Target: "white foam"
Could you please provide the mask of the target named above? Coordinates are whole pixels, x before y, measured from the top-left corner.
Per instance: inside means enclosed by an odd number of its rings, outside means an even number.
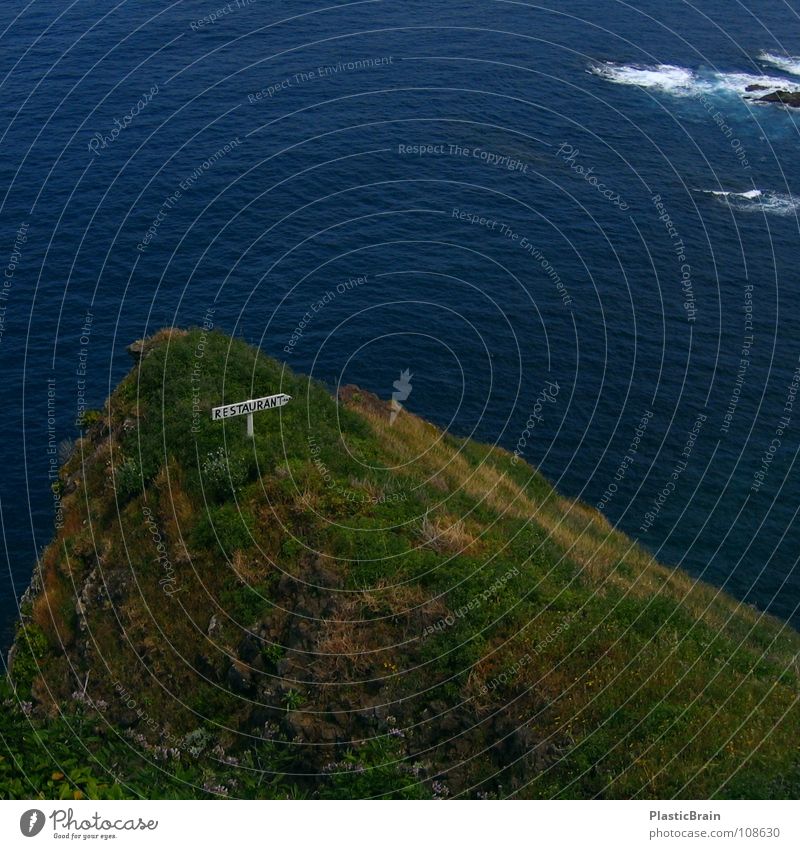
[[[755,189],[744,192],[718,191],[711,190],[710,192],[704,192],[716,196],[731,197],[729,196],[739,197],[747,199],[753,199],[762,196],[762,191],[758,189]]]
[[[800,91],[800,83],[776,76],[734,72],[730,73],[715,72],[701,75],[687,68],[670,64],[646,65],[634,65],[608,62],[591,66],[591,72],[612,83],[636,86],[663,92],[676,96],[695,96],[712,93],[721,94],[734,94],[750,100],[756,100],[766,94],[777,90]],[[756,85],[764,88],[748,92],[747,87]]]
[[[795,214],[800,207],[800,198],[787,194],[756,189],[741,192],[706,190],[702,192],[714,197],[734,210],[744,212],[761,212],[782,215]]]
[[[760,75],[745,73],[730,73],[726,74],[718,73],[713,76],[715,80],[714,87],[720,90],[736,93],[749,98],[757,98],[772,91],[782,90],[787,91],[800,91],[800,83],[776,76]],[[753,85],[763,86],[765,90],[758,90],[751,92],[746,91],[747,87]]]
[[[784,56],[764,51],[760,53],[758,58],[765,63],[770,64],[784,71],[793,75],[800,75],[800,57],[792,56]]]
[[[643,65],[628,65],[610,62],[606,62],[592,66],[592,72],[613,83],[639,86],[645,88],[650,88],[678,95],[692,95],[697,85],[697,79],[694,73],[688,69],[673,65],[663,64],[649,66]]]

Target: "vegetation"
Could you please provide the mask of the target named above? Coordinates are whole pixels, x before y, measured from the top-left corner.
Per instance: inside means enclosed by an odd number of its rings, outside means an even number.
[[[42,556],[13,649],[12,675],[0,691],[0,797],[81,798],[236,796],[265,798],[628,797],[796,797],[800,789],[797,741],[800,638],[791,628],[686,575],[661,566],[588,506],[559,496],[539,474],[504,450],[457,438],[404,411],[392,423],[388,405],[366,392],[346,390],[340,398],[237,340],[197,330],[162,332],[146,342],[142,358],[74,446],[61,472],[64,525]],[[287,392],[295,401],[280,410],[256,417],[255,439],[246,438],[244,418],[211,422],[211,406],[271,392]]]

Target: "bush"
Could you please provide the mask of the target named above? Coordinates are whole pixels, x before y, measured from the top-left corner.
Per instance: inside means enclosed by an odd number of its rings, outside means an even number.
[[[330,788],[323,792],[323,798],[336,799],[369,799],[379,797],[397,799],[429,799],[431,795],[418,775],[418,768],[404,760],[398,741],[388,738],[377,738],[367,742],[357,749],[351,749],[342,760],[327,765],[326,770],[329,774]]]
[[[89,428],[103,420],[103,412],[99,410],[91,409],[85,411],[82,421],[85,428]]]
[[[126,502],[135,495],[143,490],[143,480],[139,465],[135,458],[124,458],[120,464],[114,469],[112,478],[113,486],[117,496],[117,500],[121,502]]]
[[[201,470],[204,490],[211,498],[219,500],[237,490],[247,481],[247,467],[240,457],[227,455],[222,445],[215,450],[208,452],[201,466]]]
[[[255,526],[255,521],[252,515],[247,511],[231,504],[226,504],[219,507],[210,509],[193,534],[193,543],[199,549],[215,550],[220,547],[227,555],[235,551],[249,548],[253,545],[252,532]]]
[[[32,684],[39,671],[39,665],[38,661],[46,655],[48,648],[48,639],[40,627],[32,623],[23,625],[19,625],[17,629],[15,643],[17,650],[12,669],[12,679],[17,692],[21,696],[26,696],[30,694]]]

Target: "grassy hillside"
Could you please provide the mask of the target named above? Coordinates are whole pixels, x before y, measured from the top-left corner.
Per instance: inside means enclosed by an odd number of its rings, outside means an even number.
[[[663,568],[587,506],[562,497],[533,469],[504,450],[457,438],[404,411],[392,423],[387,403],[352,387],[335,400],[323,387],[223,334],[165,331],[144,344],[141,359],[90,425],[61,472],[65,524],[45,551],[24,604],[0,721],[0,796],[288,797],[796,797],[800,789],[797,748],[800,638],[792,629],[675,570]],[[211,422],[212,405],[283,391],[295,399],[283,409],[257,415],[255,440],[246,438],[244,418]]]

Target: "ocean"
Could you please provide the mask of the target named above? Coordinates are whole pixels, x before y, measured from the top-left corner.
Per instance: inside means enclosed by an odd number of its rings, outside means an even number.
[[[756,100],[766,91],[800,91],[800,26],[796,12],[780,0],[621,3],[580,0],[547,4],[490,0],[291,2],[64,3],[43,0],[1,4],[0,361],[3,379],[0,504],[5,561],[0,600],[0,643],[9,645],[19,599],[60,515],[52,480],[83,410],[99,407],[131,365],[127,344],[164,326],[210,325],[239,336],[332,386],[353,382],[387,399],[399,392],[406,408],[460,435],[500,444],[538,467],[563,494],[585,500],[661,559],[797,625],[800,585],[797,563],[800,346],[792,304],[798,299],[798,111]]]

